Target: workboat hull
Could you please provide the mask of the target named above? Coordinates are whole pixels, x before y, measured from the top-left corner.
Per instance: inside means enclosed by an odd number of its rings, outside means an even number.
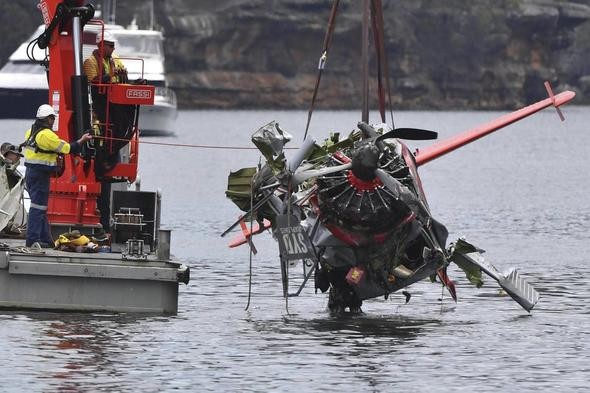
[[[154,258],[143,260],[124,260],[119,253],[101,253],[93,254],[65,252],[47,249],[31,254],[31,250],[12,246],[10,250],[0,251],[0,308],[15,309],[90,312],[120,312],[176,314],[178,309],[178,290],[179,282],[189,282],[189,269],[184,265],[167,261],[160,261]]]

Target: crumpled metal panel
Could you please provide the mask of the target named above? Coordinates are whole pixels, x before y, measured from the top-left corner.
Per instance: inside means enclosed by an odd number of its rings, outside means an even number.
[[[291,135],[281,129],[276,121],[271,121],[271,122],[263,126],[253,134],[251,140],[260,151],[268,162],[276,162],[276,159],[282,155],[285,144],[292,139]]]

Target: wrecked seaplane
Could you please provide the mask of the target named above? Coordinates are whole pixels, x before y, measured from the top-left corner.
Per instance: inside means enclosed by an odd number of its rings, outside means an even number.
[[[286,159],[285,146],[292,137],[273,121],[253,133],[252,140],[267,161],[263,166],[245,168],[229,174],[227,195],[244,213],[222,236],[240,224],[242,231],[231,243],[230,248],[245,243],[255,252],[252,236],[269,228],[279,245],[281,273],[284,297],[298,296],[313,274],[316,289],[329,293],[328,307],[333,312],[360,312],[363,300],[390,295],[424,278],[441,282],[456,302],[457,297],[454,283],[447,274],[448,265],[453,262],[464,271],[469,281],[479,288],[483,283],[482,271],[493,279],[518,303],[529,313],[539,300],[539,293],[515,270],[501,272],[484,260],[481,249],[462,238],[447,244],[448,230],[435,219],[429,207],[418,173],[419,167],[482,137],[550,106],[554,106],[563,120],[559,107],[573,99],[575,94],[569,90],[554,96],[547,82],[548,98],[415,152],[411,151],[402,140],[436,140],[437,132],[410,128],[392,128],[386,124],[383,101],[385,94],[379,89],[381,123],[371,125],[368,121],[368,83],[364,83],[362,120],[348,137],[342,139],[335,133],[320,144],[307,137],[291,159]],[[363,0],[365,27],[371,13],[375,37],[383,37],[380,0]],[[303,272],[295,292],[289,290],[293,261],[302,260]],[[384,52],[376,45],[379,64],[385,69]],[[330,21],[332,27],[337,6],[336,0]],[[325,44],[323,54],[324,60],[328,49]],[[325,42],[329,42],[330,27]],[[407,301],[411,295],[404,291]],[[313,109],[312,101],[308,123]]]

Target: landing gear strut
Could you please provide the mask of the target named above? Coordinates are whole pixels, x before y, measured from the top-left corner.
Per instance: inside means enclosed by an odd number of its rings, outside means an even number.
[[[332,284],[329,291],[329,296],[328,307],[331,313],[336,314],[341,314],[345,312],[346,308],[348,308],[352,314],[361,314],[362,312],[361,308],[362,304],[362,300],[358,298],[358,297],[354,291],[350,286],[346,285],[341,288],[337,288]]]

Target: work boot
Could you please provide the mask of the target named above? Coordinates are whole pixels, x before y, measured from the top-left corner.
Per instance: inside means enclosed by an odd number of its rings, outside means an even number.
[[[53,248],[53,245],[43,242],[35,242],[29,247],[32,248],[40,249],[47,248]]]

